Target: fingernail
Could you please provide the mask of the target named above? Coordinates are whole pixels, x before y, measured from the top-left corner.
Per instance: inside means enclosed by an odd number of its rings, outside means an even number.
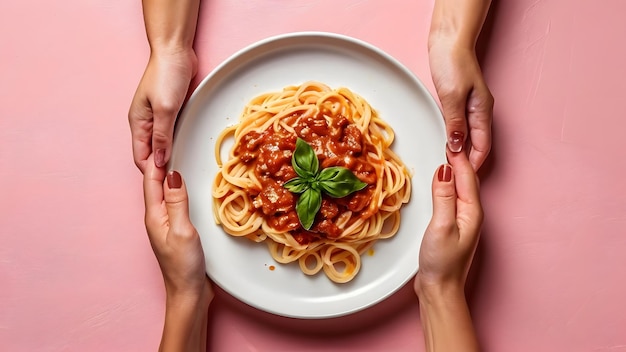
[[[451,133],[448,139],[448,147],[452,152],[457,153],[461,151],[463,147],[464,139],[464,134],[461,132],[456,131]]]
[[[445,164],[441,166],[440,167],[438,171],[438,180],[441,182],[448,182],[451,180],[452,174],[452,170],[450,166],[450,165]]]
[[[176,171],[173,170],[168,172],[167,176],[167,180],[168,186],[171,189],[177,189],[181,188],[182,184],[182,179],[180,174]]]
[[[156,167],[163,167],[165,164],[165,150],[163,149],[159,149],[157,150],[156,150],[154,159]]]

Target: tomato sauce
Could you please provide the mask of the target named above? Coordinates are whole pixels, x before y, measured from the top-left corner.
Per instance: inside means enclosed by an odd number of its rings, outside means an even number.
[[[338,217],[347,210],[357,214],[366,209],[372,199],[377,177],[375,169],[368,160],[363,137],[359,129],[345,117],[340,115],[333,116],[328,120],[321,114],[314,116],[302,116],[295,114],[287,118],[287,123],[294,127],[296,135],[281,128],[277,132],[272,129],[262,132],[250,132],[243,136],[234,153],[244,163],[253,165],[255,175],[260,181],[262,189],[249,190],[253,199],[254,206],[261,211],[270,225],[279,231],[289,231],[300,244],[307,244],[319,238],[337,238],[342,232],[335,223]],[[343,198],[333,198],[324,194],[321,207],[310,230],[304,230],[300,224],[295,208],[298,195],[292,193],[282,186],[285,182],[298,176],[291,165],[291,161],[297,138],[303,138],[314,150],[320,163],[320,170],[332,166],[348,167],[362,182],[369,184],[363,190],[355,192]]]

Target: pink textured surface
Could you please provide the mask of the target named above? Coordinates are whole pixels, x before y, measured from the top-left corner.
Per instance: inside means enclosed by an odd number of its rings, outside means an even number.
[[[0,305],[0,351],[156,351],[162,327],[164,295],[160,273],[145,234],[140,176],[132,162],[127,110],[148,55],[139,0],[70,0],[59,2],[37,0],[33,2],[4,1],[0,3]],[[485,75],[496,99],[493,156],[484,168],[482,190],[487,218],[470,289],[470,303],[481,343],[487,351],[626,351],[626,285],[623,272],[626,265],[626,200],[624,142],[623,96],[626,91],[624,1],[519,0],[494,2],[481,52]],[[427,61],[426,42],[433,1],[342,1],[210,0],[202,6],[197,46],[201,66],[198,80],[233,52],[261,38],[286,32],[308,30],[330,31],[353,36],[380,47],[408,66],[432,89]],[[343,350],[348,351],[423,350],[423,342],[416,300],[409,286],[378,306],[353,316],[327,321],[296,321],[255,311],[220,291],[210,310],[210,348],[215,351]]]

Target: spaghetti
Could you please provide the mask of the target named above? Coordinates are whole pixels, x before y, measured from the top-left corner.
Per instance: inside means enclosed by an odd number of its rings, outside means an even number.
[[[346,88],[332,89],[320,82],[307,82],[298,86],[289,86],[280,91],[260,95],[248,103],[240,117],[239,123],[222,131],[216,142],[215,156],[220,169],[213,183],[214,210],[216,220],[228,234],[266,243],[273,258],[280,263],[298,262],[301,269],[306,275],[313,275],[322,270],[333,282],[344,283],[353,279],[361,268],[361,254],[367,251],[378,240],[393,237],[399,229],[401,206],[409,201],[411,192],[410,178],[406,167],[390,147],[394,139],[394,131],[364,99]],[[296,177],[291,161],[298,137],[312,147],[319,161],[320,169],[337,166],[349,169],[366,187],[342,198],[333,198],[327,195],[322,196],[321,205],[310,229],[306,231],[299,222],[295,207],[299,195],[291,192],[282,185]],[[226,161],[221,161],[221,147],[230,136],[235,140]]]

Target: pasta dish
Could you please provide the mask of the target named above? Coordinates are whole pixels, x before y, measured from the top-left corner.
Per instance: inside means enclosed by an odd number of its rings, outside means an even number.
[[[214,214],[217,222],[230,235],[266,243],[274,260],[282,264],[298,261],[301,270],[309,276],[322,271],[333,281],[341,284],[352,280],[361,269],[361,255],[370,249],[376,241],[394,236],[400,226],[400,208],[410,200],[411,190],[410,175],[404,164],[390,148],[394,140],[394,131],[363,98],[346,88],[332,89],[324,84],[312,81],[296,86],[289,86],[280,91],[263,94],[251,100],[245,107],[237,124],[223,130],[216,141],[215,156],[220,169],[213,183]],[[230,137],[234,142],[226,160],[221,159],[221,149]]]

